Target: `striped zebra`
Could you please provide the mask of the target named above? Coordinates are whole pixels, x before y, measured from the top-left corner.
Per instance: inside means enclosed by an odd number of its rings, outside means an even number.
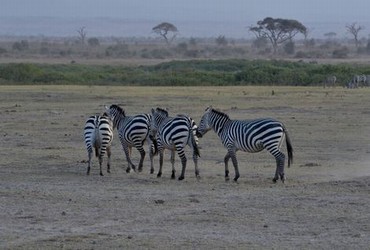
[[[94,147],[95,151],[95,155],[99,158],[100,171],[100,175],[103,176],[102,169],[103,156],[105,155],[105,152],[107,152],[108,159],[107,166],[107,172],[110,173],[111,144],[113,137],[113,126],[112,122],[108,116],[105,112],[102,116],[98,115],[90,116],[87,120],[85,124],[84,133],[85,142],[88,153],[88,162],[87,175],[89,175],[91,166],[91,160]]]
[[[252,153],[261,151],[265,149],[271,153],[275,158],[277,163],[275,176],[272,181],[276,182],[280,178],[283,182],[285,181],[284,170],[285,155],[279,150],[285,135],[288,154],[288,165],[289,167],[293,159],[293,150],[289,136],[285,127],[281,122],[267,118],[248,121],[234,120],[230,119],[228,115],[211,107],[208,107],[201,119],[198,129],[198,136],[200,137],[210,130],[213,129],[220,138],[223,144],[227,149],[227,153],[224,158],[225,166],[225,177],[226,181],[229,180],[229,175],[228,162],[231,157],[235,170],[234,182],[240,177],[236,155],[236,151],[240,150]]]
[[[351,80],[348,84],[347,87],[350,88],[357,88],[361,87],[366,86],[367,80],[367,79],[366,75],[354,75]]]
[[[332,76],[329,76],[325,79],[324,84],[324,88],[329,87],[334,87],[336,83],[336,81],[337,79],[335,75],[330,75]]]
[[[151,120],[151,114],[141,114],[133,116],[126,116],[125,112],[122,108],[117,105],[112,104],[110,107],[106,107],[108,113],[113,121],[113,127],[117,129],[120,141],[127,160],[128,164],[126,171],[128,174],[131,170],[131,168],[136,172],[136,166],[131,160],[130,156],[131,156],[132,147],[134,147],[139,151],[140,155],[140,159],[138,167],[138,171],[141,172],[143,168],[143,164],[146,153],[143,147],[145,141],[148,141],[149,147],[151,166],[150,172],[154,173],[153,161],[154,153],[152,149],[152,142],[149,138],[149,132]]]
[[[156,110],[152,109],[151,133],[157,142],[157,149],[160,156],[160,165],[157,177],[161,177],[163,164],[164,149],[169,149],[171,153],[172,174],[170,178],[175,179],[175,169],[174,165],[175,161],[175,152],[176,150],[181,160],[182,166],[181,174],[178,179],[182,181],[185,177],[185,172],[187,160],[185,153],[185,146],[189,145],[193,152],[193,159],[195,167],[195,176],[200,179],[198,165],[199,150],[195,134],[196,130],[196,126],[193,119],[184,115],[179,115],[175,117],[169,117],[167,111],[158,107]]]

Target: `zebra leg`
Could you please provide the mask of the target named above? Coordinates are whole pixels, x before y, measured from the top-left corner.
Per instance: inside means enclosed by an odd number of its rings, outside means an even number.
[[[123,148],[128,164],[127,169],[126,167],[126,171],[128,174],[131,170],[131,166],[134,171],[136,171],[136,167],[135,166],[132,162],[130,157],[131,155],[131,147],[127,146],[124,146]]]
[[[275,177],[273,178],[273,182],[276,183],[276,182],[279,178],[279,176],[281,180],[284,184],[285,180],[284,166],[285,160],[285,154],[280,151],[278,151],[274,156],[276,160],[276,168]]]
[[[175,168],[175,150],[171,150],[171,154],[170,161],[172,166],[172,170],[171,179],[175,179],[175,171],[176,173]]]
[[[229,152],[225,155],[224,159],[225,167],[225,181],[229,181],[230,177],[229,179],[229,172],[228,163],[231,156],[230,156]]]
[[[90,173],[91,162],[92,156],[92,152],[93,154],[92,150],[89,150],[88,153],[88,160],[87,175],[91,174]]]
[[[193,160],[195,168],[195,175],[198,180],[200,179],[199,171],[198,166],[198,157],[195,151],[193,151]]]
[[[107,148],[107,159],[108,157],[107,162],[107,172],[110,173],[112,172],[110,172],[111,158],[111,148],[109,145]]]
[[[154,154],[152,150],[151,149],[151,145],[149,149],[150,165],[151,165],[150,168],[150,174],[153,174],[154,172]]]
[[[100,176],[104,176],[102,170],[103,157],[100,153],[99,158],[100,172]]]
[[[146,154],[144,150],[142,144],[141,146],[137,148],[140,154],[140,159],[138,167],[138,172],[142,172],[143,168],[143,164],[145,157]]]
[[[161,177],[162,175],[163,160],[164,154],[163,150],[162,149],[159,153],[159,164],[160,162],[159,166],[160,164],[159,169],[157,175],[157,177]]]
[[[152,147],[151,140],[148,140],[149,150],[150,166],[150,174],[153,174],[154,172],[154,156],[155,154],[153,150],[152,151]]]
[[[237,181],[240,176],[238,166],[238,164],[236,156],[236,151],[229,151],[229,153],[228,153],[230,156],[232,160],[235,172],[235,174],[234,181],[237,182]]]
[[[184,150],[182,149],[183,150],[178,150],[178,154],[181,160],[182,165],[182,169],[181,174],[178,179],[178,180],[182,180],[184,179],[187,160],[185,154]]]

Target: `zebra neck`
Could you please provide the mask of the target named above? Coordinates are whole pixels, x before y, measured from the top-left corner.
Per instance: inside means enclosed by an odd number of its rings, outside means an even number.
[[[226,124],[229,120],[230,119],[227,119],[223,117],[224,118],[214,120],[213,123],[213,128],[216,133],[220,136],[221,135]]]
[[[121,117],[117,117],[116,121],[115,119],[116,125],[117,130],[121,129],[120,128],[124,123],[126,117],[124,116],[119,116]]]

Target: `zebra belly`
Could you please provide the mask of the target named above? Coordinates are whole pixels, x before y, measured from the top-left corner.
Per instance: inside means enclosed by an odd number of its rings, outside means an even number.
[[[246,145],[237,145],[237,149],[241,150],[242,151],[252,153],[256,153],[262,151],[264,148],[262,141],[256,141],[253,145],[249,145],[245,144]]]

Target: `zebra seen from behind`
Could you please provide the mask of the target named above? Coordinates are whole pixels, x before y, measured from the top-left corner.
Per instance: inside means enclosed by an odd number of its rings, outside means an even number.
[[[195,123],[193,119],[184,115],[179,115],[175,117],[169,117],[167,111],[158,107],[156,110],[152,109],[151,135],[157,142],[157,149],[160,156],[160,165],[157,177],[161,177],[163,164],[164,149],[169,149],[171,153],[172,174],[170,178],[175,179],[175,169],[174,165],[175,161],[175,152],[176,150],[182,162],[182,170],[178,179],[182,181],[185,177],[185,172],[187,160],[185,153],[185,146],[189,145],[193,152],[193,159],[195,167],[195,176],[200,179],[198,165],[198,158],[200,155],[195,134],[193,127],[196,129]]]
[[[126,116],[125,111],[119,106],[114,104],[109,107],[106,107],[108,113],[113,121],[113,128],[117,128],[118,133],[120,141],[128,163],[128,168],[127,166],[126,172],[130,172],[131,168],[136,172],[136,166],[131,160],[131,155],[132,147],[134,147],[139,151],[140,155],[140,160],[138,166],[138,171],[141,172],[143,168],[143,164],[146,153],[143,147],[146,140],[149,145],[149,151],[151,164],[151,168],[150,172],[153,173],[154,171],[153,161],[154,153],[152,149],[152,142],[149,138],[149,132],[151,120],[151,114],[141,114],[133,116]]]
[[[90,172],[93,149],[94,147],[96,156],[99,160],[100,170],[100,175],[103,176],[102,169],[103,156],[105,155],[105,152],[107,152],[108,159],[107,164],[107,172],[110,173],[111,144],[113,137],[113,126],[112,122],[109,117],[105,112],[102,116],[98,115],[90,116],[87,120],[85,124],[84,131],[84,137],[86,146],[88,153],[88,161],[87,176]]]
[[[285,136],[288,154],[288,167],[292,163],[293,157],[293,148],[285,126],[280,122],[269,118],[247,121],[230,119],[228,115],[211,107],[208,107],[201,119],[198,129],[198,136],[200,137],[212,129],[215,131],[221,140],[222,144],[226,147],[227,153],[224,158],[225,168],[225,177],[226,181],[229,180],[229,175],[228,162],[231,157],[235,171],[234,182],[240,177],[236,155],[236,151],[240,150],[252,153],[261,151],[265,149],[271,153],[276,158],[276,171],[272,182],[276,182],[279,178],[279,176],[283,183],[285,180],[284,168],[285,160],[285,155],[279,150]]]

